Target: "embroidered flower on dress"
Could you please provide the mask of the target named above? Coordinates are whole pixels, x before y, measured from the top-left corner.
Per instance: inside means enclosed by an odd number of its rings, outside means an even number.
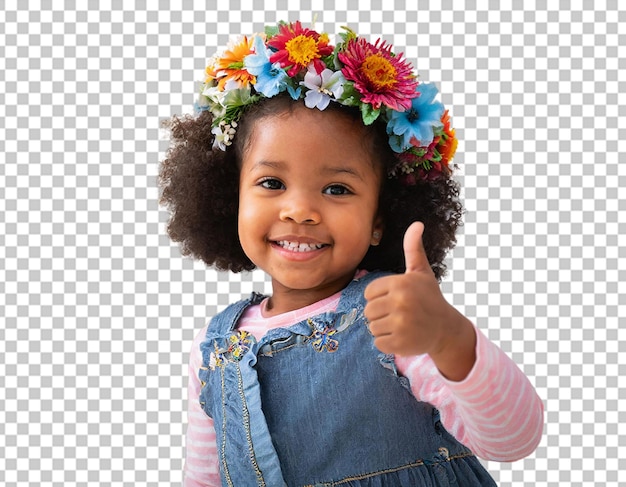
[[[210,370],[214,371],[217,367],[220,367],[224,365],[224,359],[222,354],[215,352],[211,352],[209,359],[209,366]]]
[[[309,339],[314,349],[318,352],[322,352],[325,350],[330,353],[335,352],[338,348],[339,342],[331,337],[337,333],[336,329],[329,325],[324,326],[321,330],[309,319],[308,322],[313,327],[313,332]]]
[[[210,370],[214,371],[218,367],[222,367],[225,363],[225,358],[223,353],[224,351],[219,349],[216,342],[214,344],[214,351],[212,351],[209,357],[209,362],[208,366]]]
[[[241,361],[246,353],[256,341],[252,335],[245,331],[235,331],[228,338],[228,346],[220,348],[216,342],[214,345],[214,351],[210,353],[208,368],[213,371],[218,367],[222,367],[229,362],[237,362]]]
[[[252,336],[248,332],[244,331],[239,331],[230,336],[230,345],[228,349],[231,358],[236,361],[240,361],[249,349],[253,342]]]

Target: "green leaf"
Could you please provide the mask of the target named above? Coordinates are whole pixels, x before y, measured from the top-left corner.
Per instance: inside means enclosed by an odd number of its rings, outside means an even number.
[[[227,94],[224,99],[224,105],[229,106],[244,106],[255,102],[260,99],[259,95],[251,95],[251,90],[248,86],[247,88],[243,88],[230,90]]]
[[[249,88],[243,88],[241,89],[233,89],[226,95],[223,101],[225,107],[225,113],[223,118],[226,123],[229,123],[234,120],[238,120],[245,107],[261,99],[261,95],[251,95],[251,92]]]
[[[346,26],[342,26],[341,28],[347,32],[340,32],[339,35],[343,40],[344,45],[345,44],[352,40],[357,38],[358,36],[353,30]]]
[[[265,33],[268,40],[272,37],[276,36],[279,32],[279,26],[272,26],[269,25],[265,26]]]
[[[381,112],[380,109],[374,109],[372,105],[364,103],[361,106],[361,112],[363,121],[365,125],[371,125],[379,116]]]
[[[333,52],[329,55],[321,58],[322,62],[324,63],[326,67],[332,70],[336,70],[335,67],[335,56]]]
[[[346,82],[344,85],[344,89],[340,100],[343,105],[350,106],[360,106],[360,99],[358,91],[354,87],[353,82]]]

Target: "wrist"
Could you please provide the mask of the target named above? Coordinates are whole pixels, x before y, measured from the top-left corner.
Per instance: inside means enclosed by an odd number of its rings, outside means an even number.
[[[442,334],[436,345],[429,354],[442,375],[448,380],[459,381],[465,379],[473,367],[476,360],[476,333],[473,325],[466,317],[450,305],[450,313],[441,329]]]

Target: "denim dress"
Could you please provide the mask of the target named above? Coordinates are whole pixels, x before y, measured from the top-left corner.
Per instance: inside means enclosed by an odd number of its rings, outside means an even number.
[[[212,319],[201,347],[203,364],[199,372],[202,388],[199,399],[203,410],[214,420],[222,486],[449,486],[492,486],[496,484],[471,451],[445,430],[434,407],[415,398],[405,377],[397,374],[392,355],[383,354],[375,348],[363,311],[366,304],[362,294],[368,283],[383,274],[371,273],[350,283],[343,291],[336,311],[312,317],[289,327],[270,330],[258,343],[248,332],[237,330],[237,323],[247,306],[261,303],[265,296],[254,293],[250,298],[231,305]]]

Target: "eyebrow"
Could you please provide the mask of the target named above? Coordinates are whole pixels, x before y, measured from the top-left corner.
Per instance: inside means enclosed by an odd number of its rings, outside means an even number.
[[[363,177],[361,173],[353,168],[348,166],[327,166],[329,167],[324,167],[322,172],[333,175],[336,174],[346,174],[357,178],[363,181]],[[283,169],[286,165],[285,163],[278,161],[262,160],[254,163],[250,170],[251,171],[261,168]]]
[[[351,167],[347,166],[332,166],[324,168],[324,173],[335,174],[347,174],[355,177],[363,181],[363,177],[360,172]]]
[[[285,165],[284,163],[275,161],[261,160],[262,161],[258,161],[253,164],[249,171],[251,172],[257,169],[267,167],[275,169],[280,169],[284,167]]]

